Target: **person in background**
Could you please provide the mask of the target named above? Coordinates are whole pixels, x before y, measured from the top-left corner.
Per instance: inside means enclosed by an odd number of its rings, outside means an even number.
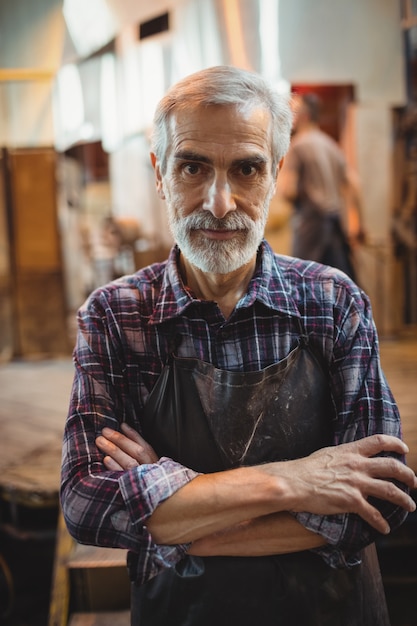
[[[357,227],[354,239],[362,244],[365,239],[359,188],[355,174],[348,167],[343,152],[337,143],[319,128],[321,101],[315,93],[307,93],[295,98],[295,113],[292,139],[278,187],[279,193],[294,205],[294,214],[292,220],[292,254],[296,257],[311,260],[336,267],[348,274],[352,279],[356,280],[352,251],[352,238],[348,232],[348,208],[355,212]]]
[[[115,278],[117,274],[116,267],[116,260],[120,250],[122,242],[122,237],[120,229],[114,217],[110,216],[106,216],[101,218],[95,230],[92,230],[90,240],[90,256],[92,261],[93,273],[93,289],[108,283]]]
[[[388,619],[374,544],[375,537],[395,530],[416,506],[408,491],[417,487],[417,478],[403,461],[408,449],[402,439],[398,410],[380,367],[377,335],[368,298],[345,274],[333,268],[273,253],[263,236],[269,205],[290,139],[291,113],[287,99],[280,97],[258,74],[223,65],[199,71],[174,85],[156,107],[151,157],[158,195],[165,201],[175,244],[167,259],[97,289],[80,309],[78,337],[74,352],[75,374],[63,444],[61,503],[68,530],[77,542],[128,549],[133,626],[238,626],[385,625]]]

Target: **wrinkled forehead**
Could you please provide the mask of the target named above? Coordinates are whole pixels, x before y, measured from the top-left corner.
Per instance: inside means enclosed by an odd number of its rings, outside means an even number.
[[[256,111],[261,112],[264,117],[272,122],[272,115],[270,109],[266,106],[264,102],[258,101],[252,99],[247,102],[231,103],[193,103],[181,102],[170,110],[167,117],[168,123],[173,119],[183,118],[189,116],[197,116],[200,118],[209,117],[211,118],[215,116],[222,117],[229,117],[233,116],[237,119],[245,120],[251,117],[252,113]]]
[[[186,108],[182,107],[172,112],[168,123],[169,145],[169,152],[175,151],[181,144],[194,143],[228,145],[239,144],[272,150],[272,117],[270,111],[264,106],[252,104],[248,105],[220,105],[198,106]]]

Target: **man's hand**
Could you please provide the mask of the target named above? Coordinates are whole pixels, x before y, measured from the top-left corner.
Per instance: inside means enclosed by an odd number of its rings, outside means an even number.
[[[370,496],[391,502],[411,512],[416,508],[415,501],[390,481],[394,479],[413,489],[417,489],[417,479],[413,471],[402,463],[391,457],[375,457],[382,452],[395,452],[402,455],[409,451],[405,443],[395,437],[384,435],[374,435],[354,442],[326,448],[317,451],[305,458],[286,462],[275,469],[271,463],[271,471],[279,473],[280,477],[288,481],[288,489],[293,493],[294,503],[290,510],[321,514],[356,513],[372,526],[382,533],[388,533],[390,529],[388,524],[377,509],[367,501]]]
[[[96,442],[97,447],[106,455],[103,460],[106,469],[113,471],[127,470],[142,464],[149,463],[153,463],[158,461],[158,456],[150,445],[132,428],[125,423],[121,424],[122,433],[107,427],[103,429],[102,436],[97,437]]]

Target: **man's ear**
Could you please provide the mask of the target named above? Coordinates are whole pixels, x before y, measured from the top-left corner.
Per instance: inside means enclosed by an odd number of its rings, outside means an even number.
[[[156,189],[159,197],[164,200],[165,196],[163,189],[163,185],[162,176],[159,164],[156,155],[151,151],[150,155],[152,167],[153,167],[155,174]]]
[[[275,177],[275,190],[277,189],[278,179],[279,173],[284,163],[284,157],[282,157],[278,164],[276,168]]]

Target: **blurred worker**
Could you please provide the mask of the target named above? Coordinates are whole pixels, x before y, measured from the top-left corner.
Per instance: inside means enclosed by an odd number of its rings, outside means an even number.
[[[121,232],[115,219],[111,216],[103,217],[97,228],[91,232],[90,247],[90,252],[93,268],[93,289],[106,284],[117,277],[116,264],[116,260],[119,253],[122,241]]]
[[[320,100],[316,94],[308,93],[300,97],[295,113],[293,129],[294,133],[279,181],[279,191],[285,198],[293,203],[295,211],[292,222],[293,229],[292,254],[296,257],[311,260],[339,268],[355,280],[356,279],[352,257],[352,251],[347,230],[347,211],[348,201],[357,214],[358,230],[356,237],[361,241],[365,240],[358,187],[353,175],[349,170],[343,153],[338,144],[319,128]]]

